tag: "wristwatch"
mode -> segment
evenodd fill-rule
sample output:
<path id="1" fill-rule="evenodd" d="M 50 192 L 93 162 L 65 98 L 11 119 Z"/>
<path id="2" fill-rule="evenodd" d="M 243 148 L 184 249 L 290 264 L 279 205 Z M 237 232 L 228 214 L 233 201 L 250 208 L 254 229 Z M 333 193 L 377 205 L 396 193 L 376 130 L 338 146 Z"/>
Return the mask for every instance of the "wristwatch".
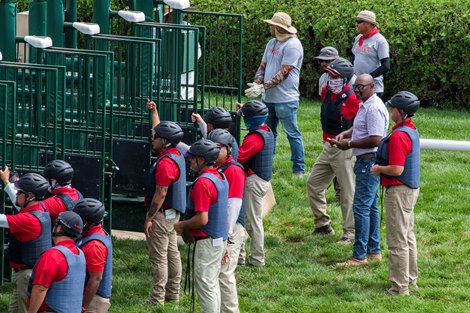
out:
<path id="1" fill-rule="evenodd" d="M 351 140 L 349 140 L 347 144 L 349 148 L 353 148 L 351 146 Z"/>

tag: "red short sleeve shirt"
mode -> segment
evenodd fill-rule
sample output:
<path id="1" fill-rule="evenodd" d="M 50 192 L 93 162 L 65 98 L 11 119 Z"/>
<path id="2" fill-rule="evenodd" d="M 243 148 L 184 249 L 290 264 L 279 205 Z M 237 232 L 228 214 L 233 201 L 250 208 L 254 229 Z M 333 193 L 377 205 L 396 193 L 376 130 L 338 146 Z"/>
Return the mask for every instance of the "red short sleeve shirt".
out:
<path id="1" fill-rule="evenodd" d="M 46 199 L 41 202 L 48 211 L 51 217 L 51 223 L 54 225 L 59 214 L 66 211 L 67 209 L 64 203 L 61 199 L 56 196 L 58 194 L 64 194 L 68 196 L 73 200 L 78 200 L 79 196 L 78 197 L 78 192 L 75 188 L 67 187 L 59 187 L 61 188 L 54 189 L 51 193 L 53 196 Z"/>
<path id="2" fill-rule="evenodd" d="M 389 140 L 387 148 L 389 155 L 389 165 L 393 165 L 404 166 L 406 158 L 412 149 L 412 142 L 410 138 L 407 133 L 401 131 L 397 131 L 392 134 Z M 395 177 L 391 177 L 381 176 L 381 184 L 384 186 L 390 186 L 401 185 L 404 184 Z M 407 119 L 403 125 L 411 128 L 416 129 L 415 125 L 413 124 L 411 119 Z M 392 131 L 398 127 L 402 126 L 401 122 L 400 124 L 393 126 Z"/>
<path id="3" fill-rule="evenodd" d="M 216 203 L 218 197 L 217 190 L 213 182 L 209 179 L 204 177 L 197 180 L 193 187 L 191 192 L 190 197 L 194 204 L 194 208 L 195 212 L 209 212 L 209 208 L 211 205 Z M 219 178 L 223 177 L 218 173 L 216 168 L 211 168 L 199 174 L 201 175 L 204 173 L 209 173 L 213 174 Z M 191 236 L 208 236 L 200 229 L 196 230 L 190 230 Z"/>
<path id="4" fill-rule="evenodd" d="M 155 181 L 156 185 L 164 187 L 168 187 L 179 179 L 179 175 L 180 175 L 178 166 L 175 161 L 168 157 L 164 157 L 158 164 L 156 168 L 155 175 Z M 159 156 L 160 157 L 167 155 L 171 153 L 179 156 L 180 154 L 176 148 L 170 148 L 161 153 Z"/>
<path id="5" fill-rule="evenodd" d="M 44 210 L 39 203 L 20 210 L 19 214 L 13 215 L 6 215 L 10 230 L 11 234 L 14 235 L 17 240 L 21 242 L 26 242 L 35 239 L 40 236 L 42 229 L 40 221 L 36 217 L 29 212 L 35 210 L 44 212 Z"/>
<path id="6" fill-rule="evenodd" d="M 108 253 L 106 246 L 102 242 L 98 240 L 92 240 L 87 243 L 81 248 L 85 255 L 87 271 L 94 273 L 99 273 L 104 272 L 107 257 Z M 89 230 L 87 236 L 91 235 L 95 233 L 106 235 L 106 234 L 100 225 L 96 225 Z"/>
<path id="7" fill-rule="evenodd" d="M 226 176 L 229 187 L 229 191 L 228 198 L 243 198 L 243 195 L 246 181 L 246 177 L 244 172 L 239 166 L 235 165 L 230 165 L 224 172 L 225 176 Z M 224 164 L 234 161 L 231 155 Z"/>

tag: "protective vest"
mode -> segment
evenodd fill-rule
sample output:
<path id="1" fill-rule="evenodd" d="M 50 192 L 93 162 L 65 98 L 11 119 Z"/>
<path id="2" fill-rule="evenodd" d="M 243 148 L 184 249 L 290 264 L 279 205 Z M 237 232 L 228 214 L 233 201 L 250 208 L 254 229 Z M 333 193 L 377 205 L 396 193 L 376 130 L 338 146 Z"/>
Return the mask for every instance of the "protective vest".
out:
<path id="1" fill-rule="evenodd" d="M 389 140 L 392 134 L 397 131 L 402 131 L 408 134 L 412 142 L 412 149 L 405 159 L 404 170 L 402 174 L 396 178 L 401 182 L 409 187 L 413 189 L 419 188 L 420 182 L 420 147 L 419 134 L 417 130 L 406 126 L 401 126 L 392 131 L 390 134 L 381 141 L 378 147 L 377 154 L 377 161 L 379 165 L 389 165 L 389 157 L 388 148 Z"/>
<path id="2" fill-rule="evenodd" d="M 232 135 L 231 150 L 231 154 L 232 158 L 236 161 L 238 160 L 238 144 L 236 139 Z"/>
<path id="3" fill-rule="evenodd" d="M 80 249 L 78 255 L 73 254 L 69 249 L 63 246 L 56 246 L 51 249 L 57 249 L 65 256 L 68 266 L 67 276 L 63 280 L 52 282 L 52 283 L 47 292 L 45 299 L 46 304 L 55 312 L 60 313 L 81 313 L 84 285 L 85 281 L 86 265 L 84 254 Z"/>
<path id="4" fill-rule="evenodd" d="M 167 157 L 174 161 L 177 165 L 180 173 L 178 180 L 169 186 L 166 197 L 165 196 L 164 204 L 166 207 L 175 209 L 181 213 L 184 213 L 186 209 L 186 174 L 185 161 L 183 155 L 177 155 L 172 153 L 168 153 L 158 158 L 150 168 L 146 186 L 146 196 L 148 203 L 151 203 L 153 197 L 156 189 L 155 180 L 155 174 L 156 168 L 158 164 L 163 158 Z"/>
<path id="5" fill-rule="evenodd" d="M 61 199 L 65 206 L 67 210 L 68 211 L 72 211 L 75 207 L 77 203 L 83 199 L 83 195 L 77 190 L 75 190 L 77 194 L 78 197 L 77 200 L 74 200 L 69 196 L 65 194 L 61 193 L 54 195 L 58 198 Z"/>
<path id="6" fill-rule="evenodd" d="M 264 141 L 264 146 L 262 150 L 245 163 L 244 167 L 246 172 L 249 168 L 257 175 L 261 178 L 266 181 L 270 181 L 272 174 L 272 169 L 274 153 L 274 136 L 271 130 L 267 131 L 257 128 L 248 134 L 255 132 L 261 135 Z"/>
<path id="7" fill-rule="evenodd" d="M 331 91 L 327 89 L 324 99 L 321 105 L 321 118 L 322 130 L 327 133 L 333 135 L 337 135 L 343 131 L 348 129 L 352 127 L 353 123 L 353 119 L 351 120 L 347 119 L 341 112 L 340 108 L 347 98 L 353 93 L 353 89 L 349 89 L 339 95 L 339 96 L 333 103 L 331 100 Z"/>
<path id="8" fill-rule="evenodd" d="M 110 298 L 112 290 L 112 243 L 109 234 L 104 235 L 98 233 L 94 233 L 82 239 L 77 245 L 81 248 L 89 242 L 93 240 L 97 240 L 101 242 L 106 247 L 108 252 L 103 274 L 100 284 L 96 293 L 98 295 L 105 298 Z M 86 281 L 88 281 L 88 271 L 87 273 Z"/>
<path id="9" fill-rule="evenodd" d="M 24 264 L 31 268 L 33 268 L 42 253 L 52 247 L 51 224 L 50 214 L 47 211 L 43 212 L 37 210 L 33 210 L 29 212 L 38 219 L 41 225 L 41 232 L 39 236 L 31 241 L 23 242 L 18 241 L 15 236 L 10 233 L 9 253 L 11 261 L 18 264 Z"/>
<path id="10" fill-rule="evenodd" d="M 201 229 L 213 239 L 222 238 L 227 241 L 228 235 L 228 213 L 227 209 L 228 203 L 228 183 L 224 175 L 222 174 L 223 179 L 220 179 L 213 174 L 209 173 L 204 173 L 196 179 L 193 184 L 194 185 L 196 181 L 204 177 L 210 179 L 214 184 L 217 191 L 217 201 L 209 207 L 208 218 L 208 223 L 204 226 Z M 184 219 L 190 219 L 196 214 L 194 210 L 194 204 L 189 195 L 188 198 L 188 211 Z M 190 193 L 192 192 L 192 187 Z"/>
<path id="11" fill-rule="evenodd" d="M 229 162 L 220 167 L 219 168 L 219 172 L 220 172 L 224 173 L 227 168 L 231 166 L 237 166 L 244 170 L 244 167 L 240 163 L 232 161 L 233 162 Z M 242 198 L 242 203 L 239 215 L 237 221 L 237 222 L 244 226 L 245 226 L 245 209 L 243 200 Z"/>

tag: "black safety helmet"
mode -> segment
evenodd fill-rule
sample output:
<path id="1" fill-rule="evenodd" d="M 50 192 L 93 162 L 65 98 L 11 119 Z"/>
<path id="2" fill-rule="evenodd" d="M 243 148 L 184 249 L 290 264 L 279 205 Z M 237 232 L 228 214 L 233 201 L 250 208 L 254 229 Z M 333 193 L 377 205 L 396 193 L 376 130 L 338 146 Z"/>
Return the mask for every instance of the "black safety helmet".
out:
<path id="1" fill-rule="evenodd" d="M 171 145 L 176 146 L 182 139 L 184 134 L 183 131 L 179 125 L 173 122 L 169 121 L 163 121 L 153 128 L 153 132 L 154 136 L 155 136 L 166 139 L 170 142 Z"/>
<path id="2" fill-rule="evenodd" d="M 266 115 L 269 113 L 268 109 L 264 103 L 260 101 L 256 100 L 251 100 L 242 106 L 243 107 L 239 110 L 239 114 L 244 116 L 245 118 L 249 118 L 260 115 Z"/>
<path id="3" fill-rule="evenodd" d="M 419 107 L 420 103 L 419 99 L 412 93 L 407 91 L 401 91 L 397 93 L 391 98 L 391 99 L 386 102 L 386 105 L 399 109 L 401 109 L 406 113 L 407 117 L 411 117 L 415 114 Z"/>
<path id="4" fill-rule="evenodd" d="M 353 77 L 354 73 L 354 68 L 352 64 L 352 63 L 345 59 L 340 57 L 338 57 L 338 58 L 332 61 L 327 68 L 327 71 L 331 73 L 336 76 L 340 76 L 344 78 L 348 81 Z"/>
<path id="5" fill-rule="evenodd" d="M 53 160 L 45 166 L 42 175 L 48 180 L 55 179 L 59 185 L 66 185 L 71 183 L 74 174 L 74 170 L 70 164 L 65 161 L 61 160 Z"/>
<path id="6" fill-rule="evenodd" d="M 225 145 L 226 146 L 230 146 L 232 145 L 233 137 L 229 131 L 222 129 L 213 129 L 207 136 L 207 138 L 217 144 Z"/>
<path id="7" fill-rule="evenodd" d="M 19 178 L 14 184 L 17 190 L 20 190 L 26 193 L 31 193 L 36 200 L 40 200 L 44 199 L 47 194 L 50 190 L 50 186 L 48 181 L 44 177 L 39 174 L 35 173 L 26 173 Z"/>
<path id="8" fill-rule="evenodd" d="M 229 112 L 225 109 L 221 107 L 215 107 L 208 109 L 208 110 L 204 116 L 204 120 L 206 123 L 210 123 L 214 126 L 213 127 L 217 129 L 218 128 L 227 129 L 231 127 L 232 122 L 232 118 Z"/>
<path id="9" fill-rule="evenodd" d="M 89 221 L 96 225 L 100 224 L 102 222 L 105 212 L 105 208 L 103 204 L 98 200 L 91 198 L 84 198 L 78 202 L 73 210 L 73 212 L 77 213 L 82 219 L 84 224 Z"/>
<path id="10" fill-rule="evenodd" d="M 74 239 L 78 238 L 81 234 L 83 229 L 83 222 L 81 217 L 76 213 L 72 211 L 66 211 L 59 214 L 56 221 L 56 225 L 61 225 L 62 231 L 59 233 L 56 232 L 56 227 L 55 225 L 53 235 L 57 236 L 58 235 L 64 235 Z"/>
<path id="11" fill-rule="evenodd" d="M 206 165 L 211 165 L 215 163 L 219 155 L 220 150 L 216 143 L 208 139 L 202 138 L 194 143 L 190 148 L 186 154 L 186 156 L 191 157 L 197 157 L 199 156 L 204 157 Z"/>

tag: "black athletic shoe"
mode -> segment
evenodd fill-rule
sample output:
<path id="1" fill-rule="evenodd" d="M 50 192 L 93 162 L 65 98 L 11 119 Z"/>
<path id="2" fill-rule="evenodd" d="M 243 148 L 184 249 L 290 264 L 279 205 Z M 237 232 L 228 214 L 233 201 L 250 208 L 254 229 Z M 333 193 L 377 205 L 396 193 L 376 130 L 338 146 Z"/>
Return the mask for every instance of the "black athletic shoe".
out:
<path id="1" fill-rule="evenodd" d="M 313 231 L 313 235 L 334 235 L 334 231 L 330 224 L 317 228 Z"/>

